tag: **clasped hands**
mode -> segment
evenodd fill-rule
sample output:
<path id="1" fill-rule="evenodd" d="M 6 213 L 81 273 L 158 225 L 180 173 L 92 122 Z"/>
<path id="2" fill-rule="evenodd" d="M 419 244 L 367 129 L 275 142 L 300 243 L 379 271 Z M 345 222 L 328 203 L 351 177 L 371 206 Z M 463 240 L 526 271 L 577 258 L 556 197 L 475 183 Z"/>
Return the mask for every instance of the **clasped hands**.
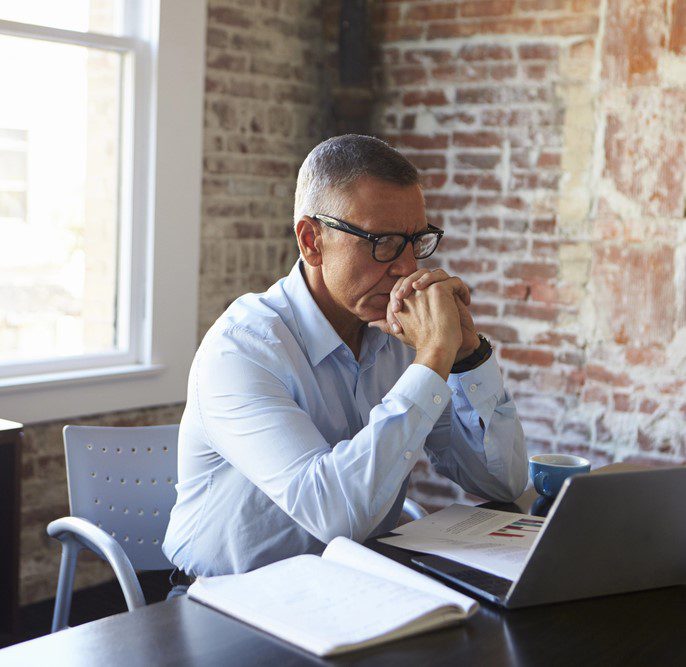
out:
<path id="1" fill-rule="evenodd" d="M 414 311 L 420 321 L 426 322 L 426 326 L 435 329 L 438 337 L 443 332 L 451 338 L 450 345 L 456 348 L 455 363 L 474 353 L 480 343 L 472 317 L 467 307 L 471 302 L 469 290 L 459 277 L 451 276 L 441 269 L 430 270 L 422 268 L 408 276 L 399 278 L 390 293 L 386 319 L 370 322 L 369 326 L 376 327 L 417 349 L 416 338 L 411 336 L 409 330 L 413 323 L 410 319 L 408 311 Z"/>

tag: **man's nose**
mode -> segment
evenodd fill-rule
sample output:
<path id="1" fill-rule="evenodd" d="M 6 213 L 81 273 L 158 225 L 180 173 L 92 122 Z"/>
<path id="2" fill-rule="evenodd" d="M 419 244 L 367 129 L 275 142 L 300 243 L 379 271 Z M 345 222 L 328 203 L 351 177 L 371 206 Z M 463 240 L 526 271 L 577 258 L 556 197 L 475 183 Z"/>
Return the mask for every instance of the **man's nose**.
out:
<path id="1" fill-rule="evenodd" d="M 417 261 L 414 255 L 414 249 L 412 243 L 408 242 L 400 255 L 393 261 L 390 273 L 393 275 L 402 276 L 409 276 L 417 270 Z"/>

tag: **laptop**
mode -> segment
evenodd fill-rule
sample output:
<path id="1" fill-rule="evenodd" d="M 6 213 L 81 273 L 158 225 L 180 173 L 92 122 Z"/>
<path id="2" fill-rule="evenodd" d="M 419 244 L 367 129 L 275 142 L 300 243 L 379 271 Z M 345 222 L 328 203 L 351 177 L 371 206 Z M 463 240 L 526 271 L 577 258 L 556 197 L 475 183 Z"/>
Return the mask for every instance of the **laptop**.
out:
<path id="1" fill-rule="evenodd" d="M 621 593 L 686 584 L 686 467 L 630 472 L 582 474 L 567 479 L 549 511 L 547 520 L 531 548 L 519 576 L 514 580 L 498 576 L 437 556 L 422 555 L 412 558 L 412 562 L 424 571 L 457 588 L 509 609 Z"/>

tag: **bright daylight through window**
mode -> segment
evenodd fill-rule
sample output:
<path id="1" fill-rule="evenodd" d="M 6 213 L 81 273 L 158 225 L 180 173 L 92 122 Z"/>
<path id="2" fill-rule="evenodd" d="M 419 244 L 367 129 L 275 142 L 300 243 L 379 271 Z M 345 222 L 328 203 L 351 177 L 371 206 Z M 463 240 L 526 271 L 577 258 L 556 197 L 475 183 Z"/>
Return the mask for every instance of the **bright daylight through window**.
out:
<path id="1" fill-rule="evenodd" d="M 123 0 L 0 0 L 0 20 L 33 26 L 33 34 L 0 24 L 0 88 L 3 97 L 0 106 L 0 375 L 14 375 L 20 366 L 44 371 L 51 361 L 95 355 L 130 352 L 128 262 L 122 262 L 122 251 L 126 250 L 131 203 L 127 177 L 131 170 L 131 152 L 126 144 L 130 135 L 132 79 L 128 74 L 130 50 L 116 43 L 125 20 Z M 91 46 L 86 37 L 94 33 L 109 40 L 100 47 Z M 55 29 L 84 33 L 84 40 L 58 34 Z"/>

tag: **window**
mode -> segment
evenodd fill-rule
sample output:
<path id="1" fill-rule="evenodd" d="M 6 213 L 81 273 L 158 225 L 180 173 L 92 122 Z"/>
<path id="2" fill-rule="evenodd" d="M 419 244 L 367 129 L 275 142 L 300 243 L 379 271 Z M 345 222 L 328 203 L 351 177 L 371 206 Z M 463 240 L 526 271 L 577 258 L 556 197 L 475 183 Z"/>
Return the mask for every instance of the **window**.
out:
<path id="1" fill-rule="evenodd" d="M 0 321 L 0 403 L 8 407 L 7 396 L 16 396 L 15 411 L 4 406 L 3 417 L 29 421 L 183 400 L 186 373 L 195 345 L 200 201 L 204 7 L 181 0 L 23 0 L 0 0 L 0 62 L 13 64 L 0 68 Z M 45 398 L 40 410 L 28 408 L 27 391 L 38 392 Z M 172 304 L 166 291 L 186 298 L 182 304 Z M 81 385 L 70 393 L 74 404 L 69 406 L 66 386 Z M 98 392 L 88 388 L 97 382 Z"/>

